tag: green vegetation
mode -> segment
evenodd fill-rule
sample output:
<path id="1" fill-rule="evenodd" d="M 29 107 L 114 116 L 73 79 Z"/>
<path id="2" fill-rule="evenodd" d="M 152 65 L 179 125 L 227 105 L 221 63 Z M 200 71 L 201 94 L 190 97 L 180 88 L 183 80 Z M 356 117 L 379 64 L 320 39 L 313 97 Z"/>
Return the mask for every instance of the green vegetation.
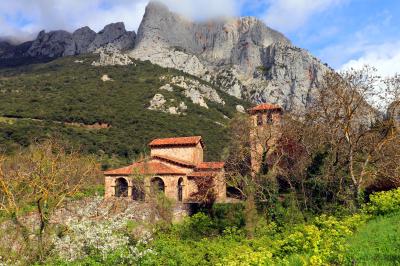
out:
<path id="1" fill-rule="evenodd" d="M 349 239 L 347 254 L 348 260 L 357 265 L 400 265 L 400 213 L 390 215 L 377 217 L 361 227 L 357 233 Z"/>
<path id="2" fill-rule="evenodd" d="M 386 212 L 384 216 L 370 215 L 369 209 L 373 207 L 380 208 L 381 202 L 388 195 L 399 194 L 399 191 L 383 192 L 376 195 L 376 201 L 371 201 L 360 213 L 344 216 L 334 216 L 320 215 L 303 222 L 287 223 L 283 226 L 279 226 L 276 222 L 262 215 L 258 216 L 254 237 L 247 237 L 245 227 L 243 223 L 244 211 L 242 204 L 234 204 L 214 205 L 211 216 L 200 212 L 178 224 L 170 225 L 163 223 L 156 225 L 152 238 L 133 239 L 130 233 L 138 224 L 132 223 L 127 223 L 124 235 L 131 238 L 130 244 L 123 245 L 104 255 L 95 250 L 89 251 L 90 255 L 78 260 L 67 261 L 53 256 L 47 260 L 47 265 L 398 265 L 400 261 L 400 230 L 399 217 L 400 201 L 393 201 L 392 211 Z"/>
<path id="3" fill-rule="evenodd" d="M 250 164 L 251 151 L 248 116 L 234 116 L 236 104 L 247 104 L 218 91 L 226 102 L 225 106 L 207 102 L 209 109 L 194 105 L 175 88 L 175 92 L 161 91 L 166 98 L 185 102 L 189 109 L 187 116 L 176 116 L 146 109 L 149 102 L 162 84 L 160 76 L 185 75 L 179 71 L 157 67 L 147 62 L 138 62 L 132 66 L 92 67 L 93 56 L 83 56 L 84 63 L 75 62 L 76 58 L 64 58 L 48 63 L 0 70 L 0 129 L 0 148 L 4 150 L 0 155 L 0 216 L 5 218 L 0 225 L 0 264 L 43 265 L 379 265 L 399 265 L 399 227 L 400 199 L 399 166 L 400 136 L 389 119 L 368 127 L 358 125 L 359 118 L 367 114 L 360 104 L 358 78 L 364 76 L 354 73 L 347 80 L 358 85 L 353 87 L 334 74 L 321 96 L 322 103 L 311 108 L 306 120 L 284 117 L 279 138 L 270 144 L 271 131 L 256 137 L 264 148 L 260 170 L 254 173 Z M 124 163 L 146 152 L 146 143 L 153 138 L 179 135 L 203 135 L 207 146 L 206 158 L 212 160 L 224 155 L 228 191 L 243 201 L 236 204 L 215 204 L 211 186 L 199 186 L 200 200 L 197 213 L 173 225 L 174 201 L 161 194 L 149 196 L 143 204 L 130 202 L 126 199 L 105 201 L 97 195 L 104 194 L 98 162 L 105 168 Z M 61 206 L 66 200 L 83 202 L 75 216 L 71 212 L 58 223 L 56 212 L 64 212 Z M 100 78 L 107 74 L 113 81 L 102 82 Z M 366 91 L 374 86 L 367 82 Z M 354 93 L 348 94 L 348 89 L 353 89 Z"/>
<path id="4" fill-rule="evenodd" d="M 161 91 L 165 97 L 183 101 L 188 107 L 187 116 L 178 116 L 155 111 L 147 110 L 149 101 L 163 84 L 160 80 L 161 75 L 187 75 L 175 70 L 162 68 L 147 62 L 135 62 L 136 66 L 123 66 L 93 67 L 90 63 L 97 58 L 90 56 L 83 57 L 66 57 L 48 63 L 0 69 L 0 149 L 10 153 L 18 147 L 27 147 L 35 140 L 41 141 L 50 137 L 62 139 L 86 153 L 95 154 L 102 159 L 104 168 L 118 164 L 125 164 L 148 150 L 146 145 L 152 138 L 173 136 L 202 135 L 207 146 L 206 155 L 208 160 L 219 159 L 227 141 L 227 130 L 225 126 L 228 121 L 224 116 L 233 117 L 236 104 L 249 105 L 220 91 L 218 92 L 227 104 L 224 106 L 208 102 L 209 110 L 194 104 L 178 92 Z M 91 125 L 98 123 L 108 123 L 110 128 L 90 130 L 84 127 L 72 126 L 64 122 Z M 114 81 L 104 82 L 100 79 L 105 73 Z M 84 60 L 84 63 L 78 63 L 74 60 Z"/>

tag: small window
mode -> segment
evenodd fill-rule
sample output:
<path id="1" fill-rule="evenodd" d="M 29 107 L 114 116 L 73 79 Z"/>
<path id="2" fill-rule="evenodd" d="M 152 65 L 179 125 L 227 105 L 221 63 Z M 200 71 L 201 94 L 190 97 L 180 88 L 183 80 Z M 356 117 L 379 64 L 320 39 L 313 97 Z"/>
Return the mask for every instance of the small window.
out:
<path id="1" fill-rule="evenodd" d="M 273 122 L 272 113 L 270 112 L 268 112 L 266 122 L 268 124 L 272 124 Z"/>
<path id="2" fill-rule="evenodd" d="M 257 125 L 260 126 L 263 124 L 262 115 L 260 112 L 258 115 L 257 113 Z"/>
<path id="3" fill-rule="evenodd" d="M 177 186 L 177 190 L 178 196 L 177 194 L 178 200 L 178 201 L 182 202 L 183 200 L 183 178 L 179 178 Z"/>

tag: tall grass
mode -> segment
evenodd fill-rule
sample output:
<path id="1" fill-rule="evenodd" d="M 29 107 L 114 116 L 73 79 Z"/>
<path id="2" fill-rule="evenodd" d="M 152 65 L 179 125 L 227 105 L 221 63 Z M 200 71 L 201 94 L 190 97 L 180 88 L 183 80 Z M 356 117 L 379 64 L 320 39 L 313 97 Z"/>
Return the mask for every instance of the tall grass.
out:
<path id="1" fill-rule="evenodd" d="M 370 221 L 361 227 L 360 230 L 349 239 L 349 249 L 347 253 L 348 260 L 350 265 L 381 265 L 379 266 L 388 265 L 400 265 L 400 213 L 395 213 L 395 214 L 384 216 L 380 216 Z"/>

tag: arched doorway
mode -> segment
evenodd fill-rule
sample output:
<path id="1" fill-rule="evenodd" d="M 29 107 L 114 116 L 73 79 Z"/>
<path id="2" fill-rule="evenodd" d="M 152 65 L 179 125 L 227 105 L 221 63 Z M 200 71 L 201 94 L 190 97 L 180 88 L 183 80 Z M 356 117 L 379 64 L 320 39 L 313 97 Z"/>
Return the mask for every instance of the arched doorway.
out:
<path id="1" fill-rule="evenodd" d="M 179 178 L 177 185 L 177 195 L 178 201 L 182 202 L 183 198 L 183 178 L 181 178 L 183 177 Z"/>
<path id="2" fill-rule="evenodd" d="M 164 183 L 162 179 L 158 177 L 154 177 L 151 181 L 151 192 L 154 193 L 164 193 L 165 191 L 165 187 Z"/>
<path id="3" fill-rule="evenodd" d="M 128 183 L 126 179 L 124 178 L 117 178 L 115 182 L 115 196 L 118 197 L 127 197 L 128 195 Z"/>
<path id="4" fill-rule="evenodd" d="M 132 189 L 132 199 L 138 201 L 143 201 L 144 199 L 144 195 L 143 184 L 142 186 L 138 184 L 133 184 Z"/>

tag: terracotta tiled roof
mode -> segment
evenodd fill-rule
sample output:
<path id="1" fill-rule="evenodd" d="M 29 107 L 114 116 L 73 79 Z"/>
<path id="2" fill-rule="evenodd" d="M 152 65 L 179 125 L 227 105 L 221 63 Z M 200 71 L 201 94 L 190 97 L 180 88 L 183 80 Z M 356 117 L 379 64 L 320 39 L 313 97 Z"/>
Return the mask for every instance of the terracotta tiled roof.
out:
<path id="1" fill-rule="evenodd" d="M 196 167 L 196 169 L 222 169 L 224 167 L 225 163 L 223 162 L 205 162 L 198 164 Z"/>
<path id="2" fill-rule="evenodd" d="M 282 107 L 278 106 L 280 105 L 275 104 L 263 103 L 265 104 L 261 104 L 249 109 L 248 108 L 248 112 L 252 113 L 257 111 L 274 110 L 282 110 Z"/>
<path id="3" fill-rule="evenodd" d="M 195 168 L 196 167 L 193 163 L 186 161 L 178 159 L 163 155 L 153 155 L 152 158 L 153 158 L 165 161 L 182 166 L 191 168 Z"/>
<path id="4" fill-rule="evenodd" d="M 132 174 L 132 165 L 130 165 L 128 166 L 116 169 L 105 171 L 102 173 L 105 175 L 128 175 Z"/>
<path id="5" fill-rule="evenodd" d="M 213 177 L 221 172 L 202 171 L 198 171 L 200 172 L 193 172 L 189 174 L 188 173 L 188 177 Z"/>
<path id="6" fill-rule="evenodd" d="M 204 147 L 204 145 L 202 141 L 202 137 L 200 136 L 193 136 L 189 137 L 181 137 L 169 138 L 165 138 L 155 139 L 149 143 L 150 148 L 151 147 L 160 146 L 170 146 L 189 145 L 196 145 L 200 142 Z"/>
<path id="7" fill-rule="evenodd" d="M 137 162 L 125 167 L 117 169 L 106 171 L 105 170 L 104 175 L 121 175 L 142 174 L 147 174 L 168 175 L 168 174 L 175 175 L 185 175 L 185 173 L 171 167 L 161 162 L 150 161 L 148 162 Z"/>

